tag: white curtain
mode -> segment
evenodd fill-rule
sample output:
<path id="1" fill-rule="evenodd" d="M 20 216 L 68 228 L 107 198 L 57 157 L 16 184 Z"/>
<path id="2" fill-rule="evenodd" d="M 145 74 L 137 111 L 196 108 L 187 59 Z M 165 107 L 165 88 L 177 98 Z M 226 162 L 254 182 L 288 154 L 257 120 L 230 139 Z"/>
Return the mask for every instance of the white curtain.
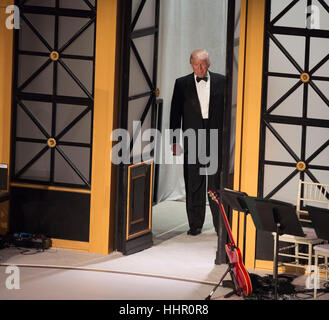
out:
<path id="1" fill-rule="evenodd" d="M 169 129 L 169 121 L 170 107 L 174 84 L 176 78 L 183 76 L 192 72 L 189 62 L 190 53 L 196 49 L 206 49 L 210 55 L 211 65 L 209 70 L 218 73 L 225 74 L 226 40 L 227 4 L 227 0 L 161 0 L 160 17 L 160 26 L 158 76 L 158 86 L 160 89 L 160 96 L 163 100 L 163 109 L 162 130 Z M 179 164 L 161 164 L 159 172 L 158 201 L 171 200 L 179 200 L 185 198 L 185 190 L 183 176 L 183 170 L 182 159 L 178 159 Z M 162 155 L 170 153 L 170 146 L 162 143 L 161 149 Z"/>

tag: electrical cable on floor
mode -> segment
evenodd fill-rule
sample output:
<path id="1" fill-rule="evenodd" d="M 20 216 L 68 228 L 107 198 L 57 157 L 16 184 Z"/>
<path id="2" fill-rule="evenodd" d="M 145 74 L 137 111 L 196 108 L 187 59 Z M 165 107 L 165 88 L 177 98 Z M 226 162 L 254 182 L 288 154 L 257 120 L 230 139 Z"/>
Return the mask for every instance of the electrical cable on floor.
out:
<path id="1" fill-rule="evenodd" d="M 0 263 L 0 266 L 10 266 L 14 265 L 18 267 L 35 268 L 55 269 L 74 270 L 96 272 L 111 273 L 115 274 L 130 275 L 136 276 L 156 278 L 170 280 L 189 282 L 207 285 L 213 286 L 217 284 L 214 282 L 205 281 L 193 279 L 184 278 L 169 276 L 144 273 L 124 271 L 111 270 L 91 268 L 81 267 L 70 266 L 52 265 L 26 264 Z"/>
<path id="2" fill-rule="evenodd" d="M 194 279 L 185 278 L 170 276 L 145 273 L 134 272 L 113 270 L 102 269 L 72 266 L 52 265 L 12 263 L 0 263 L 0 266 L 11 266 L 15 265 L 16 267 L 29 268 L 56 269 L 66 270 L 81 271 L 96 272 L 117 274 L 134 276 L 155 278 L 168 280 L 188 282 L 212 286 L 216 285 L 218 283 L 213 282 Z M 252 295 L 249 299 L 264 300 L 273 300 L 273 297 L 268 293 L 273 291 L 269 286 L 270 277 L 262 277 L 252 274 L 251 275 L 252 277 L 255 276 L 262 282 L 262 285 L 258 284 L 259 285 L 252 289 L 255 289 Z M 293 289 L 289 288 L 284 294 L 283 291 L 280 295 L 280 300 L 306 300 L 298 295 L 302 294 L 309 294 L 311 299 L 311 294 L 314 290 L 304 290 L 300 291 Z M 327 282 L 324 286 L 324 289 L 320 290 L 325 292 L 329 292 L 329 285 Z M 225 285 L 224 285 L 224 287 L 230 287 Z M 253 282 L 254 286 L 255 284 L 254 280 Z"/>

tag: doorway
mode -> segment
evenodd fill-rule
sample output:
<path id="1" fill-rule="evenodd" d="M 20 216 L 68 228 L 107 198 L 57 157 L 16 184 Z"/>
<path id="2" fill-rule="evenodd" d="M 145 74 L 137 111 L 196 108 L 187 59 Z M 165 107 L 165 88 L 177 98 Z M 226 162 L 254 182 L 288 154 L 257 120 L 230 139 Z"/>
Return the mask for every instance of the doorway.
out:
<path id="1" fill-rule="evenodd" d="M 195 48 L 204 48 L 208 50 L 211 58 L 211 71 L 223 74 L 228 74 L 227 105 L 231 105 L 231 118 L 227 170 L 226 183 L 232 184 L 234 156 L 234 142 L 237 81 L 240 23 L 240 11 L 241 1 L 236 1 L 233 5 L 224 1 L 168 1 L 161 3 L 158 69 L 158 85 L 160 89 L 160 96 L 163 100 L 163 107 L 162 128 L 169 128 L 169 117 L 171 98 L 175 79 L 179 77 L 192 72 L 189 62 L 189 55 Z M 188 230 L 188 226 L 185 208 L 185 188 L 184 184 L 182 159 L 176 159 L 178 164 L 161 164 L 159 172 L 157 203 L 153 208 L 153 223 L 152 227 L 155 243 L 160 242 Z M 212 223 L 210 209 L 207 203 L 206 218 L 203 231 L 215 232 Z M 170 146 L 166 145 L 161 147 L 164 153 L 170 152 Z"/>
<path id="2" fill-rule="evenodd" d="M 122 69 L 121 84 L 119 126 L 127 130 L 141 145 L 144 140 L 138 139 L 150 128 L 161 129 L 162 139 L 165 131 L 169 126 L 169 118 L 171 98 L 175 79 L 192 72 L 189 62 L 190 53 L 196 48 L 205 48 L 209 52 L 211 60 L 210 70 L 227 76 L 226 122 L 230 122 L 225 137 L 226 141 L 225 172 L 225 185 L 233 173 L 234 141 L 236 94 L 236 78 L 237 72 L 240 1 L 205 0 L 201 1 L 193 0 L 168 1 L 150 0 L 134 0 L 122 8 L 126 23 L 122 23 L 123 35 L 121 51 L 124 52 L 121 63 Z M 176 164 L 167 164 L 164 160 L 170 146 L 161 143 L 161 147 L 155 142 L 155 149 L 158 154 L 149 156 L 156 158 L 154 165 L 153 200 L 151 226 L 143 225 L 153 234 L 152 241 L 147 246 L 157 243 L 181 233 L 186 233 L 188 227 L 185 206 L 185 189 L 183 175 L 182 159 L 176 159 Z M 127 201 L 130 197 L 127 181 L 129 164 L 119 166 L 118 187 L 121 191 L 117 199 L 117 243 L 119 248 L 125 250 L 123 242 L 127 242 L 127 228 L 132 222 L 127 219 Z M 216 235 L 213 227 L 209 207 L 208 207 L 203 231 L 212 231 Z M 130 149 L 130 159 L 139 154 Z M 141 121 L 140 129 L 134 125 L 134 121 Z M 141 217 L 135 221 L 148 219 L 146 214 Z M 228 29 L 228 15 L 232 23 Z M 146 150 L 143 145 L 136 150 Z M 159 139 L 153 137 L 153 141 L 159 142 Z M 147 232 L 141 236 L 146 238 Z"/>

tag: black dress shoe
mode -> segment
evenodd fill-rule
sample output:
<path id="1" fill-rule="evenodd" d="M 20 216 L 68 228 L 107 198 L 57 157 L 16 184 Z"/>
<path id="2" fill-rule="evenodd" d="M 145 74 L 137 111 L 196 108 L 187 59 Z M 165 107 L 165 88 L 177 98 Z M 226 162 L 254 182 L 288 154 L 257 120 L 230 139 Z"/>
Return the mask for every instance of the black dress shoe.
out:
<path id="1" fill-rule="evenodd" d="M 195 236 L 201 233 L 201 229 L 199 228 L 195 229 L 191 229 L 186 233 L 189 235 Z"/>

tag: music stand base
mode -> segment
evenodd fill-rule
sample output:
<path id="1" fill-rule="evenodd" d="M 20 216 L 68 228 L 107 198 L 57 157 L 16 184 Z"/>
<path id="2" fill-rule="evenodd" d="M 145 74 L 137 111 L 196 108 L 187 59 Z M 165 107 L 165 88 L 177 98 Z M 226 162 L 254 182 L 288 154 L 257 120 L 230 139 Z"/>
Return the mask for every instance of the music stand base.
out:
<path id="1" fill-rule="evenodd" d="M 223 281 L 225 277 L 229 272 L 231 276 L 231 281 L 229 281 L 233 283 L 233 289 L 235 285 L 237 286 L 243 297 L 244 297 L 243 291 L 242 290 L 239 286 L 236 280 L 235 276 L 233 272 L 234 264 L 230 263 L 229 264 L 227 270 L 225 271 L 220 280 L 213 289 L 210 293 L 205 299 L 206 300 L 210 300 L 212 296 L 217 289 Z M 226 298 L 230 297 L 235 294 L 236 295 L 240 296 L 236 290 L 234 289 L 233 291 L 225 295 L 224 298 Z"/>

